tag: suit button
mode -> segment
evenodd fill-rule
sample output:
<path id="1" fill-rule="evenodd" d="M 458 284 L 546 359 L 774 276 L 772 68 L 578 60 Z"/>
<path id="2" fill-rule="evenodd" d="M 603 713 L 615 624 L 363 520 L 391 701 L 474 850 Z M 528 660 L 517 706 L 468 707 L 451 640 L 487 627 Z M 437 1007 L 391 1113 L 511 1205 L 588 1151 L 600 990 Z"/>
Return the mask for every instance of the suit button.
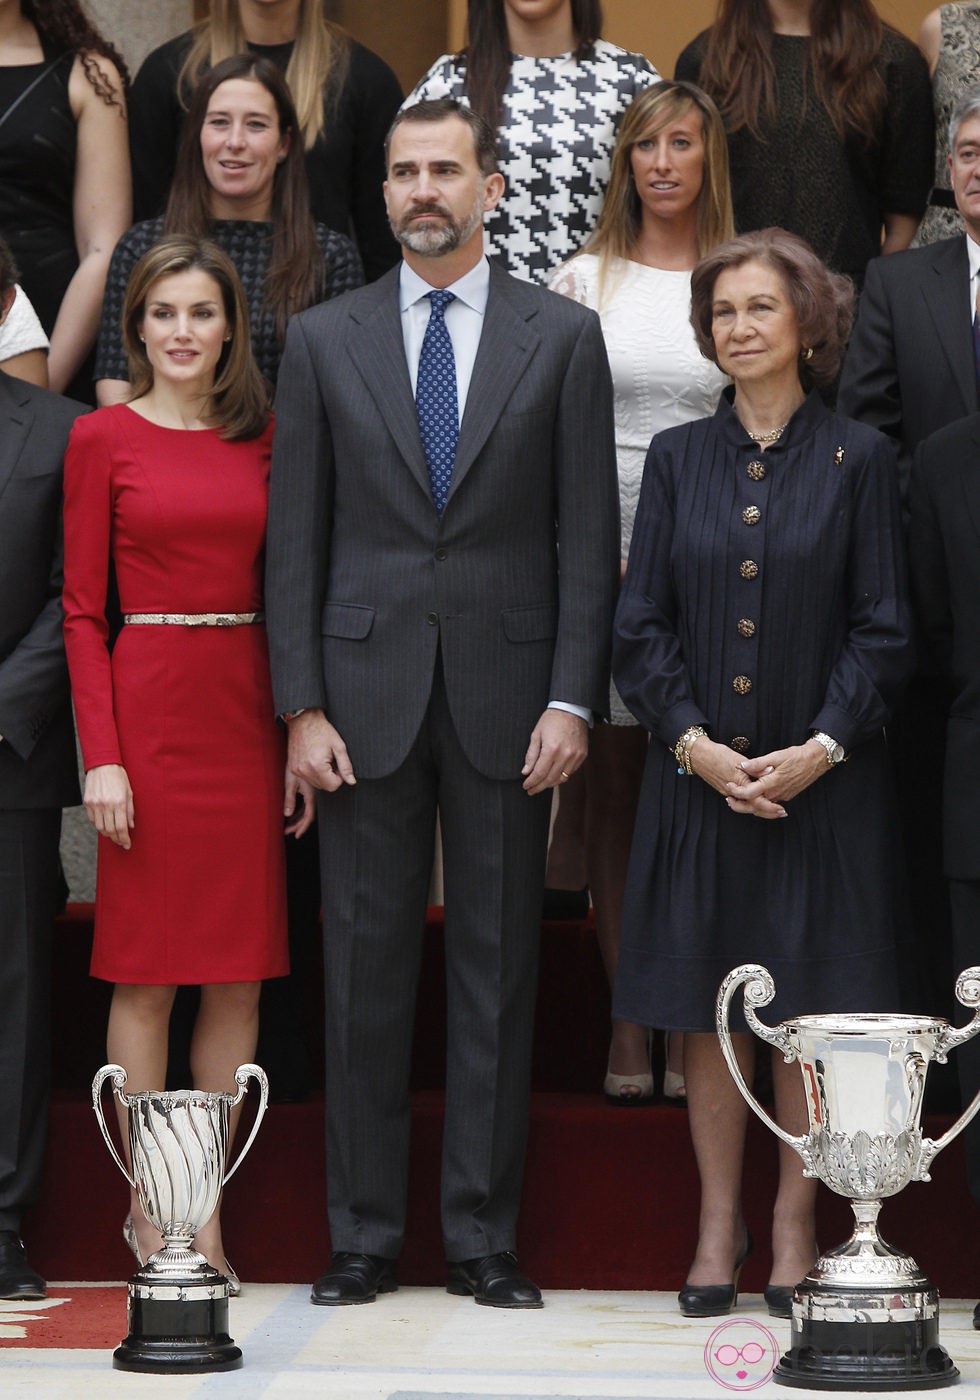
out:
<path id="1" fill-rule="evenodd" d="M 743 753 L 748 751 L 750 747 L 750 741 L 747 736 L 737 735 L 730 740 L 730 745 L 735 751 Z"/>
<path id="2" fill-rule="evenodd" d="M 759 568 L 756 562 L 752 560 L 744 560 L 739 567 L 740 576 L 745 580 L 752 580 L 756 578 L 759 572 Z"/>
<path id="3" fill-rule="evenodd" d="M 754 460 L 747 465 L 746 471 L 750 479 L 755 482 L 760 482 L 766 477 L 767 471 L 766 467 L 762 461 Z"/>
<path id="4" fill-rule="evenodd" d="M 747 525 L 752 526 L 758 523 L 761 518 L 761 511 L 758 507 L 753 505 L 745 508 L 742 512 L 742 516 L 743 522 Z"/>
<path id="5" fill-rule="evenodd" d="M 439 619 L 438 613 L 430 612 L 426 618 L 427 625 L 434 626 L 438 625 Z"/>
<path id="6" fill-rule="evenodd" d="M 751 679 L 743 675 L 739 675 L 734 678 L 732 683 L 735 693 L 741 696 L 745 696 L 749 694 L 753 688 Z"/>
<path id="7" fill-rule="evenodd" d="M 436 560 L 441 562 L 446 560 L 448 556 L 448 551 L 444 548 L 438 548 L 435 552 L 434 556 Z"/>
<path id="8" fill-rule="evenodd" d="M 756 624 L 752 619 L 743 618 L 738 621 L 737 628 L 740 636 L 747 639 L 752 638 L 756 631 Z"/>

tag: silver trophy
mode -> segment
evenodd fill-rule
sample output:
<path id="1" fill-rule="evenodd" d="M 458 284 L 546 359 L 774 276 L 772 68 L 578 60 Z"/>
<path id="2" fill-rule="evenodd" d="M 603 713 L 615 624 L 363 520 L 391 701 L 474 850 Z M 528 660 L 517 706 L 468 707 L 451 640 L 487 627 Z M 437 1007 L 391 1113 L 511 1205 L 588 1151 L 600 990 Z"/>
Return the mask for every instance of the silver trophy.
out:
<path id="1" fill-rule="evenodd" d="M 770 1027 L 760 1022 L 755 1011 L 773 1001 L 776 989 L 770 972 L 759 964 L 736 967 L 723 981 L 716 1000 L 716 1023 L 722 1050 L 736 1084 L 754 1113 L 803 1158 L 804 1175 L 821 1179 L 832 1190 L 850 1200 L 856 1223 L 850 1240 L 821 1257 L 793 1293 L 791 1347 L 777 1365 L 773 1377 L 782 1384 L 820 1389 L 882 1390 L 936 1388 L 954 1383 L 960 1374 L 938 1339 L 938 1292 L 911 1257 L 892 1247 L 879 1235 L 876 1221 L 883 1201 L 913 1181 L 928 1181 L 931 1161 L 963 1130 L 980 1108 L 980 1092 L 948 1132 L 934 1140 L 922 1136 L 920 1120 L 928 1066 L 980 1032 L 980 1009 L 963 1028 L 954 1028 L 944 1019 L 890 1014 L 808 1015 Z M 809 1133 L 797 1137 L 783 1130 L 754 1098 L 735 1057 L 728 1022 L 731 997 L 742 985 L 745 1018 L 750 1030 L 801 1067 L 809 1119 Z M 964 1007 L 980 1007 L 980 967 L 961 972 L 954 992 Z"/>
<path id="2" fill-rule="evenodd" d="M 134 1190 L 145 1215 L 164 1237 L 164 1247 L 151 1256 L 128 1284 L 128 1336 L 114 1353 L 114 1367 L 123 1370 L 157 1373 L 199 1372 L 234 1369 L 242 1365 L 242 1354 L 228 1334 L 228 1283 L 193 1246 L 194 1237 L 215 1213 L 223 1187 L 239 1167 L 256 1136 L 268 1103 L 268 1082 L 264 1071 L 255 1064 L 244 1064 L 235 1071 L 238 1094 L 191 1091 L 123 1093 L 128 1074 L 120 1065 L 108 1064 L 98 1071 L 92 1085 L 93 1105 L 103 1136 L 116 1163 Z M 242 1100 L 250 1077 L 258 1082 L 261 1097 L 252 1130 L 233 1166 L 226 1172 L 230 1111 Z M 131 1173 L 110 1136 L 102 1111 L 102 1088 L 110 1078 L 116 1098 L 128 1111 Z"/>

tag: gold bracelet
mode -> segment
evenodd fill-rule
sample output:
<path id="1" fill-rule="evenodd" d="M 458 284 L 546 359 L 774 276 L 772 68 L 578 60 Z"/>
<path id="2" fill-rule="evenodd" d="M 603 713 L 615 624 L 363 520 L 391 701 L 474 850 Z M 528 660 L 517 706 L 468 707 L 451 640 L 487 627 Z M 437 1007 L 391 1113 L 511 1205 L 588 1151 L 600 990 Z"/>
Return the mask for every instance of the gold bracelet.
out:
<path id="1" fill-rule="evenodd" d="M 706 728 L 701 725 L 694 725 L 685 730 L 677 741 L 673 751 L 678 767 L 677 774 L 691 776 L 693 772 L 691 764 L 691 749 L 699 737 L 706 737 Z"/>

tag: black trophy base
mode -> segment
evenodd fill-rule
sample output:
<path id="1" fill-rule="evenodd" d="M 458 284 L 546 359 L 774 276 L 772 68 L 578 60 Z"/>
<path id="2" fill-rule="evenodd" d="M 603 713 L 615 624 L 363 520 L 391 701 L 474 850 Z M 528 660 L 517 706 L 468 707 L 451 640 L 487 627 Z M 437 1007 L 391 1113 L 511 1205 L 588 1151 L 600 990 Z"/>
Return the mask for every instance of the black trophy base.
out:
<path id="1" fill-rule="evenodd" d="M 799 1324 L 794 1317 L 790 1349 L 782 1356 L 773 1373 L 773 1379 L 782 1385 L 820 1390 L 879 1391 L 933 1389 L 955 1384 L 960 1372 L 938 1340 L 938 1317 L 876 1321 L 853 1320 L 837 1322 L 808 1319 Z"/>
<path id="2" fill-rule="evenodd" d="M 228 1296 L 204 1297 L 200 1288 L 166 1288 L 167 1297 L 144 1296 L 150 1291 L 130 1284 L 128 1314 L 129 1334 L 113 1354 L 113 1367 L 120 1370 L 156 1374 L 187 1374 L 232 1370 L 242 1367 L 242 1352 L 228 1334 Z"/>

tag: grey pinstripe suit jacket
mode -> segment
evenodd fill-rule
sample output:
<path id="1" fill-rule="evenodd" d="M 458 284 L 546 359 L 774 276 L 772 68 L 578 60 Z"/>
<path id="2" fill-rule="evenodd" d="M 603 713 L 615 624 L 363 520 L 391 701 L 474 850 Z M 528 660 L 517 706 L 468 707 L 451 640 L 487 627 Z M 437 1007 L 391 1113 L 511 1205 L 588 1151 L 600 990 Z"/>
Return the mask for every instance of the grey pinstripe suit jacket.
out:
<path id="1" fill-rule="evenodd" d="M 598 319 L 591 311 L 493 268 L 484 326 L 463 418 L 449 499 L 441 518 L 432 503 L 404 351 L 399 311 L 397 268 L 378 282 L 296 316 L 290 325 L 279 381 L 270 508 L 266 602 L 277 711 L 320 706 L 345 739 L 358 777 L 382 778 L 400 766 L 418 732 L 427 704 L 439 644 L 453 719 L 467 757 L 484 776 L 503 779 L 519 775 L 531 730 L 550 700 L 565 700 L 604 713 L 608 702 L 608 653 L 619 560 L 618 500 L 610 375 Z"/>

